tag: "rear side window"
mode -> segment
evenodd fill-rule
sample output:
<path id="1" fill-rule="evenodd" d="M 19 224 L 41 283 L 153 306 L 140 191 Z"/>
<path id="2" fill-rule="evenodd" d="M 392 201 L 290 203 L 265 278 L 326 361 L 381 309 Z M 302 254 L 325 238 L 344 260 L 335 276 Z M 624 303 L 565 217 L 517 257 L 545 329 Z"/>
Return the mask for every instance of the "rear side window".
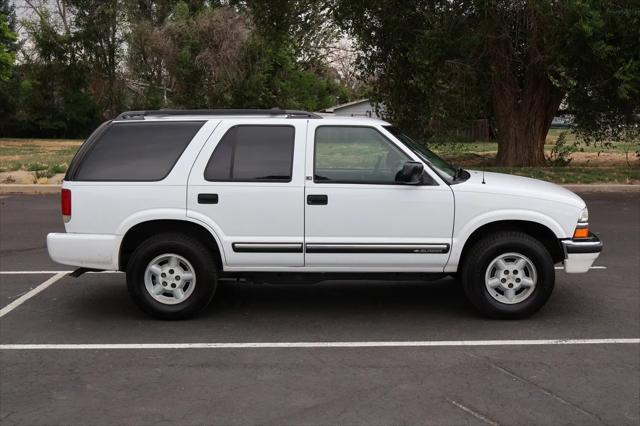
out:
<path id="1" fill-rule="evenodd" d="M 213 153 L 206 167 L 204 176 L 207 181 L 247 181 L 290 182 L 292 176 L 295 130 L 292 126 L 241 125 L 230 128 L 222 138 Z"/>
<path id="2" fill-rule="evenodd" d="M 86 181 L 158 181 L 164 179 L 169 173 L 187 146 L 198 131 L 203 126 L 204 121 L 196 122 L 157 122 L 115 123 L 106 128 L 99 138 L 90 148 L 81 160 L 79 168 L 75 175 L 73 180 Z"/>

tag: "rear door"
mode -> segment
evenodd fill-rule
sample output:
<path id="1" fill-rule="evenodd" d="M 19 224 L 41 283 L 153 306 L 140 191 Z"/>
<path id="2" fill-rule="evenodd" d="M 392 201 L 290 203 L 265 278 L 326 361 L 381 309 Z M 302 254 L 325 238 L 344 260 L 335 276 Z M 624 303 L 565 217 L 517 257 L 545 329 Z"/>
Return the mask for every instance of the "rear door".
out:
<path id="1" fill-rule="evenodd" d="M 227 265 L 232 269 L 248 268 L 253 270 L 295 266 L 303 266 L 304 208 L 302 201 L 304 194 L 304 148 L 307 120 L 269 118 L 261 120 L 223 120 L 216 129 L 196 160 L 189 177 L 187 207 L 189 216 L 207 223 L 213 228 L 221 240 Z"/>
<path id="2" fill-rule="evenodd" d="M 306 248 L 305 263 L 307 267 L 330 270 L 405 271 L 441 272 L 446 264 L 450 251 L 454 214 L 454 203 L 452 189 L 428 168 L 424 185 L 405 185 L 396 183 L 395 178 L 405 161 L 420 161 L 415 154 L 393 140 L 393 136 L 378 126 L 324 125 L 318 121 L 309 123 L 306 165 L 305 210 L 305 240 Z"/>

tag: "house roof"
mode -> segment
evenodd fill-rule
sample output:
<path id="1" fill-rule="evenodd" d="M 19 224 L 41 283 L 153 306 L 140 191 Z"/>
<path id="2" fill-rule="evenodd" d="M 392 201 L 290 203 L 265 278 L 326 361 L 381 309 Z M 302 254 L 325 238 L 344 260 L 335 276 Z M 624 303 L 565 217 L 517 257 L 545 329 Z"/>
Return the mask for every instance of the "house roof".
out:
<path id="1" fill-rule="evenodd" d="M 323 112 L 332 113 L 338 110 L 355 105 L 357 105 L 363 103 L 370 103 L 369 99 L 367 97 L 366 99 L 362 99 L 338 105 L 328 108 L 324 109 Z"/>

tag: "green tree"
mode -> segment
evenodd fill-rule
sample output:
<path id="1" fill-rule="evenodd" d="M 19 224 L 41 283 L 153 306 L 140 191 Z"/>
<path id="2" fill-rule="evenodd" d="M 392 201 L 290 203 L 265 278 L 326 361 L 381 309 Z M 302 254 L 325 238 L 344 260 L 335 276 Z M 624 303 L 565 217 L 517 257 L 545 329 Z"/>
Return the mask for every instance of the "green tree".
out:
<path id="1" fill-rule="evenodd" d="M 14 22 L 14 15 L 13 6 L 8 3 L 8 1 L 2 1 L 0 4 L 0 81 L 5 81 L 9 79 L 15 60 L 15 45 L 17 38 L 14 25 L 10 25 Z"/>
<path id="2" fill-rule="evenodd" d="M 128 2 L 126 12 L 129 29 L 125 36 L 127 45 L 126 65 L 129 88 L 135 94 L 128 104 L 135 109 L 148 109 L 159 108 L 167 105 L 167 94 L 168 76 L 163 62 L 162 55 L 156 53 L 157 34 L 174 10 L 178 0 L 137 0 Z"/>
<path id="3" fill-rule="evenodd" d="M 392 119 L 422 132 L 438 123 L 450 124 L 480 117 L 491 117 L 495 123 L 499 148 L 497 162 L 501 165 L 531 166 L 544 164 L 544 141 L 552 120 L 563 101 L 575 116 L 578 130 L 597 138 L 614 138 L 637 130 L 640 114 L 640 17 L 637 0 L 569 0 L 560 2 L 549 0 L 439 0 L 408 2 L 397 0 L 336 0 L 336 16 L 342 26 L 354 35 L 361 49 L 360 67 L 375 80 L 375 99 L 384 103 Z"/>
<path id="4" fill-rule="evenodd" d="M 16 25 L 14 5 L 7 0 L 0 0 L 0 135 L 7 135 L 12 127 L 13 119 L 15 115 L 18 90 L 18 84 L 15 77 L 15 55 L 18 47 L 15 26 Z"/>
<path id="5" fill-rule="evenodd" d="M 334 105 L 338 99 L 348 99 L 349 93 L 346 87 L 337 80 L 328 70 L 317 67 L 312 70 L 305 69 L 296 61 L 292 50 L 281 46 L 275 46 L 256 37 L 246 48 L 243 57 L 242 76 L 234 87 L 230 105 L 247 108 L 270 108 L 275 107 L 316 111 Z"/>
<path id="6" fill-rule="evenodd" d="M 23 49 L 23 60 L 17 71 L 19 86 L 18 98 L 14 121 L 15 123 L 15 135 L 53 137 L 85 137 L 99 122 L 99 109 L 90 92 L 89 87 L 90 66 L 83 58 L 81 44 L 74 33 L 71 18 L 66 9 L 55 17 L 45 6 L 33 9 L 37 16 L 34 21 L 25 21 L 24 27 L 29 43 L 29 49 Z"/>
<path id="7" fill-rule="evenodd" d="M 172 106 L 196 108 L 247 107 L 272 107 L 318 109 L 332 105 L 338 96 L 346 96 L 344 90 L 317 54 L 301 55 L 302 49 L 299 44 L 293 42 L 300 30 L 289 30 L 292 26 L 296 28 L 303 27 L 293 18 L 271 27 L 271 17 L 281 19 L 281 15 L 268 5 L 256 2 L 256 9 L 244 3 L 222 4 L 215 2 L 201 3 L 179 1 L 171 8 L 163 1 L 160 8 L 134 8 L 129 14 L 140 18 L 132 28 L 129 47 L 130 72 L 141 82 L 138 88 L 148 104 L 155 106 Z M 161 10 L 158 16 L 152 10 Z"/>
<path id="8" fill-rule="evenodd" d="M 247 10 L 250 14 L 256 29 L 260 38 L 269 44 L 291 50 L 297 62 L 303 67 L 308 69 L 318 66 L 322 68 L 325 64 L 327 54 L 340 35 L 340 30 L 334 21 L 331 12 L 330 2 L 326 0 L 248 0 L 237 2 L 238 6 Z"/>
<path id="9" fill-rule="evenodd" d="M 68 0 L 69 5 L 72 9 L 74 29 L 74 36 L 78 43 L 83 61 L 89 65 L 91 71 L 89 76 L 91 89 L 93 97 L 103 111 L 102 115 L 105 119 L 114 117 L 123 109 L 124 97 L 124 83 L 122 74 L 120 70 L 124 48 L 124 40 L 125 0 Z"/>
<path id="10" fill-rule="evenodd" d="M 348 100 L 352 93 L 340 80 L 338 74 L 329 66 L 328 57 L 339 38 L 341 32 L 333 20 L 329 2 L 325 0 L 248 0 L 244 1 L 231 2 L 250 16 L 255 30 L 251 43 L 245 53 L 245 72 L 235 93 L 234 101 L 239 105 L 248 106 L 292 108 L 314 110 L 322 109 L 333 105 L 339 100 Z"/>
<path id="11" fill-rule="evenodd" d="M 139 23 L 132 30 L 130 57 L 131 71 L 139 77 L 141 89 L 152 97 L 154 104 L 193 108 L 220 107 L 226 106 L 230 101 L 230 91 L 241 73 L 240 66 L 242 62 L 243 50 L 251 35 L 251 29 L 247 17 L 228 6 L 206 6 L 195 8 L 185 2 L 177 2 L 173 12 L 167 15 L 161 24 L 155 24 L 150 19 Z"/>

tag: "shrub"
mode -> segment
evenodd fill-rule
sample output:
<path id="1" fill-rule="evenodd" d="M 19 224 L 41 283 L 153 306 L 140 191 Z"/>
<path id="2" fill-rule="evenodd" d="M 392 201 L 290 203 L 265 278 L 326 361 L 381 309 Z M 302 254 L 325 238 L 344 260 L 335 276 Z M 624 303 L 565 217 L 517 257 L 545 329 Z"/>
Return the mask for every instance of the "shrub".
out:
<path id="1" fill-rule="evenodd" d="M 37 162 L 33 163 L 29 163 L 27 166 L 27 170 L 30 171 L 36 172 L 40 171 L 45 170 L 49 167 L 45 164 Z"/>
<path id="2" fill-rule="evenodd" d="M 572 160 L 571 155 L 578 150 L 575 144 L 568 143 L 566 139 L 566 132 L 561 132 L 555 142 L 553 146 L 547 159 L 548 163 L 552 166 L 559 167 L 564 167 L 569 165 Z"/>
<path id="3" fill-rule="evenodd" d="M 44 170 L 39 170 L 35 171 L 35 175 L 37 179 L 44 178 L 50 178 L 55 174 L 51 172 L 51 170 L 46 169 Z"/>
<path id="4" fill-rule="evenodd" d="M 54 174 L 65 173 L 67 169 L 67 165 L 65 164 L 55 164 L 50 167 L 50 170 L 53 175 Z"/>

